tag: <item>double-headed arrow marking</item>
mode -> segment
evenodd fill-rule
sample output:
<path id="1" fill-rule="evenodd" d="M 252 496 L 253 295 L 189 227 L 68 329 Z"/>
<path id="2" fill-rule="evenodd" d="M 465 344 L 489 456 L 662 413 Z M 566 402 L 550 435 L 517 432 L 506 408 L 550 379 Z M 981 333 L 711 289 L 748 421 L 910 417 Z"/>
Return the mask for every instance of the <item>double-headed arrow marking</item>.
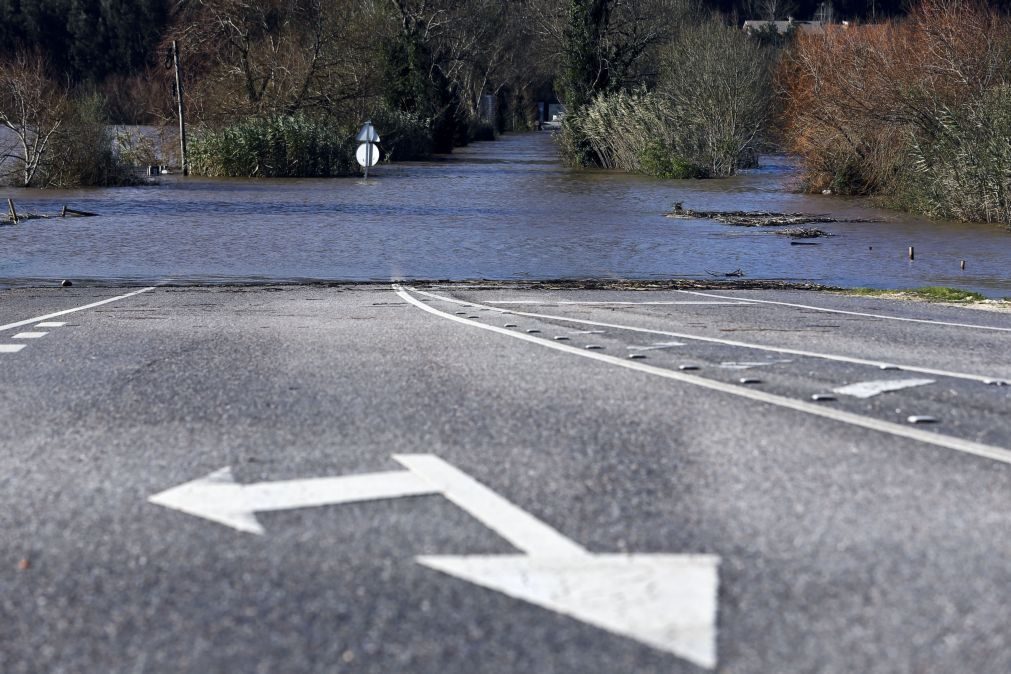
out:
<path id="1" fill-rule="evenodd" d="M 708 668 L 716 666 L 716 618 L 719 557 L 707 555 L 637 554 L 593 554 L 456 468 L 433 455 L 395 455 L 395 459 L 408 470 L 383 473 L 242 485 L 235 483 L 229 467 L 151 497 L 149 501 L 251 533 L 265 533 L 254 513 L 352 502 L 435 494 L 444 496 L 523 551 L 523 555 L 419 556 L 415 559 L 424 566 L 636 640 Z"/>

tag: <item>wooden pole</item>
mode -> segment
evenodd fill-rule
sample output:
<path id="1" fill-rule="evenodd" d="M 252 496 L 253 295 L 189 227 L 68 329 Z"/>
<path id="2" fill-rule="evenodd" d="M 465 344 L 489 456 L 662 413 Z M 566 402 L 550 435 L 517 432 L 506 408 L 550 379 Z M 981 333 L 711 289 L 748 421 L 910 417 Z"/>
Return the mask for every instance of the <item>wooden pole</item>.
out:
<path id="1" fill-rule="evenodd" d="M 187 153 L 186 132 L 184 111 L 183 88 L 178 46 L 177 41 L 172 40 L 172 56 L 175 75 L 179 125 L 180 143 L 180 164 L 183 175 L 188 175 L 188 167 L 186 157 Z"/>
<path id="2" fill-rule="evenodd" d="M 16 210 L 14 202 L 12 198 L 8 198 L 8 202 L 10 217 L 14 224 L 18 224 L 19 220 Z"/>

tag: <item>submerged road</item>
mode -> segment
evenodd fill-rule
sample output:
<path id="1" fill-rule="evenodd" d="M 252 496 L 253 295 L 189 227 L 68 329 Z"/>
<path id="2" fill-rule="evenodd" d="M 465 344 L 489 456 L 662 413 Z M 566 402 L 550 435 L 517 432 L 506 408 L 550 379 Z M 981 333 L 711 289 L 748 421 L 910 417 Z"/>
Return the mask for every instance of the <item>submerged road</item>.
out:
<path id="1" fill-rule="evenodd" d="M 935 305 L 786 291 L 564 291 L 419 285 L 396 286 L 14 290 L 0 295 L 0 672 L 735 672 L 1011 672 L 1011 314 Z"/>

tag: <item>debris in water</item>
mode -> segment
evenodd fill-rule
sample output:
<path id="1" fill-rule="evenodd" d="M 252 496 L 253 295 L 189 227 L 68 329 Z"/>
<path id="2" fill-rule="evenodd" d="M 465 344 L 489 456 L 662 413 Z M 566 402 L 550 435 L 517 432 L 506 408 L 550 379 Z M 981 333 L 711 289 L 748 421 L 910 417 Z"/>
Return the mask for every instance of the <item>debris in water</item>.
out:
<path id="1" fill-rule="evenodd" d="M 745 275 L 742 269 L 738 269 L 730 272 L 716 272 L 706 269 L 706 273 L 714 277 L 728 277 L 726 278 L 742 277 Z"/>
<path id="2" fill-rule="evenodd" d="M 775 230 L 775 234 L 786 236 L 797 239 L 804 239 L 825 237 L 834 236 L 834 235 L 817 228 L 795 227 L 787 229 Z"/>
<path id="3" fill-rule="evenodd" d="M 752 227 L 783 226 L 844 222 L 868 222 L 864 220 L 841 220 L 827 216 L 801 213 L 786 213 L 753 211 L 698 211 L 684 208 L 683 202 L 676 202 L 672 211 L 666 214 L 667 217 L 681 219 L 708 219 L 730 225 Z"/>

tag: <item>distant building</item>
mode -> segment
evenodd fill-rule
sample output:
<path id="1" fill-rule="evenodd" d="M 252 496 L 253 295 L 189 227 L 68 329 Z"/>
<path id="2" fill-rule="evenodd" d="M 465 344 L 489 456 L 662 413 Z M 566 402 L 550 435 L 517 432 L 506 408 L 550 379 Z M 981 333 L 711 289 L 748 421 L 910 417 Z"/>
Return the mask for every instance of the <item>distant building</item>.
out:
<path id="1" fill-rule="evenodd" d="M 746 32 L 756 32 L 768 30 L 774 30 L 780 34 L 787 34 L 791 29 L 798 30 L 805 33 L 820 34 L 824 33 L 826 24 L 820 21 L 797 21 L 792 19 L 780 21 L 754 20 L 748 20 L 744 22 L 743 29 Z"/>

